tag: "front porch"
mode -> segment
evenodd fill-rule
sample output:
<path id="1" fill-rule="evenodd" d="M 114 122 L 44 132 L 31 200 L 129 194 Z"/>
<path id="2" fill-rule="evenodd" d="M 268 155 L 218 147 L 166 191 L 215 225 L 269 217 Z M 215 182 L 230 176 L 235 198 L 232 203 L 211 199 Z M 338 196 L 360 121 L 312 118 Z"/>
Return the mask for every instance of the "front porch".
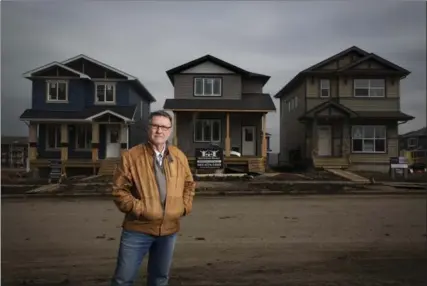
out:
<path id="1" fill-rule="evenodd" d="M 69 170 L 73 174 L 95 174 L 98 172 L 102 159 L 115 158 L 119 158 L 123 150 L 129 149 L 129 122 L 110 114 L 103 114 L 85 120 L 56 122 L 48 121 L 29 122 L 29 159 L 30 169 L 49 168 L 50 160 L 61 160 L 62 174 L 69 175 Z M 45 173 L 46 169 L 41 172 Z"/>
<path id="2" fill-rule="evenodd" d="M 206 148 L 213 145 L 221 147 L 224 151 L 224 168 L 232 168 L 244 172 L 265 172 L 267 152 L 266 119 L 266 113 L 260 112 L 243 112 L 239 111 L 231 112 L 227 112 L 208 110 L 210 111 L 174 111 L 174 132 L 172 140 L 173 144 L 179 147 L 187 156 L 191 167 L 195 170 L 196 160 L 195 156 L 196 148 Z M 241 157 L 235 155 L 237 151 Z"/>

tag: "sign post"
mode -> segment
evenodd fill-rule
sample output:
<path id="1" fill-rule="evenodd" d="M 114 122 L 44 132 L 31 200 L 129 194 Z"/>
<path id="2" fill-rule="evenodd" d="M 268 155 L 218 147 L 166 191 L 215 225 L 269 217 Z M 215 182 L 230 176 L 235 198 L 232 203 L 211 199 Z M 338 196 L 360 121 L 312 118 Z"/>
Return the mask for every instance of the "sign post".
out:
<path id="1" fill-rule="evenodd" d="M 398 173 L 403 174 L 404 178 L 407 179 L 408 177 L 408 165 L 407 158 L 405 157 L 390 157 L 390 174 L 393 180 L 396 179 L 396 174 Z"/>
<path id="2" fill-rule="evenodd" d="M 210 147 L 208 148 L 196 148 L 195 152 L 196 162 L 196 169 L 223 169 L 224 162 L 223 149 L 219 147 Z"/>

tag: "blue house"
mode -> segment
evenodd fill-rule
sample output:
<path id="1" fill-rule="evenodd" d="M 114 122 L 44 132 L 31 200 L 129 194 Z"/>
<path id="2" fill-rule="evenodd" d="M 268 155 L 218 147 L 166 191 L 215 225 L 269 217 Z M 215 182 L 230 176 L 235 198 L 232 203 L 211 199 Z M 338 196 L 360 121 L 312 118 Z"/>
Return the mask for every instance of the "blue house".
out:
<path id="1" fill-rule="evenodd" d="M 84 55 L 80 55 L 61 62 L 53 62 L 25 73 L 24 77 L 32 81 L 32 104 L 31 109 L 27 109 L 19 118 L 29 126 L 29 151 L 30 169 L 37 169 L 41 175 L 49 171 L 50 160 L 60 158 L 63 172 L 68 175 L 77 173 L 100 172 L 110 172 L 109 166 L 114 166 L 122 151 L 146 141 L 146 125 L 150 111 L 150 105 L 156 100 L 137 78 L 122 71 Z"/>

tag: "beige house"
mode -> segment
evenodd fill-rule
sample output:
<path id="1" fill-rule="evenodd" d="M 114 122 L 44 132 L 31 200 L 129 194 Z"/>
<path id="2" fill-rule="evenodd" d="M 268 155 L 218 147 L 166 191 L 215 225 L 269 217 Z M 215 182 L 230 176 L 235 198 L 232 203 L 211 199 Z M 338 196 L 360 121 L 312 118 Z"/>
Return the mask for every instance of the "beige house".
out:
<path id="1" fill-rule="evenodd" d="M 390 157 L 398 156 L 398 124 L 415 118 L 400 111 L 400 81 L 408 76 L 410 72 L 375 54 L 367 52 L 354 46 L 335 55 L 300 72 L 274 96 L 280 100 L 280 148 L 279 163 L 284 164 L 304 162 L 318 168 L 343 168 L 382 171 L 388 171 Z"/>

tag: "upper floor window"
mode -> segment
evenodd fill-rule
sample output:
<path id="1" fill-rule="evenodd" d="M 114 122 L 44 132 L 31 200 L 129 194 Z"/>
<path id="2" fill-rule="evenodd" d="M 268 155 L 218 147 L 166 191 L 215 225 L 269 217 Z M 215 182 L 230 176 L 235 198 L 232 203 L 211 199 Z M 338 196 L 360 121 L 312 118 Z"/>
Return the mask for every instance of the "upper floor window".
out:
<path id="1" fill-rule="evenodd" d="M 355 79 L 354 82 L 354 96 L 357 97 L 384 97 L 385 95 L 385 80 L 383 79 Z"/>
<path id="2" fill-rule="evenodd" d="M 56 81 L 47 81 L 47 101 L 52 102 L 64 102 L 68 100 L 68 86 L 67 81 L 62 81 L 58 80 Z"/>
<path id="3" fill-rule="evenodd" d="M 102 82 L 100 83 L 96 83 L 95 86 L 96 86 L 95 91 L 96 92 L 95 97 L 95 102 L 98 103 L 115 103 L 116 91 L 116 85 L 113 83 Z"/>
<path id="4" fill-rule="evenodd" d="M 328 79 L 321 79 L 320 82 L 320 97 L 324 98 L 329 97 L 330 97 L 330 80 Z"/>
<path id="5" fill-rule="evenodd" d="M 195 78 L 194 81 L 194 96 L 221 96 L 221 85 L 222 83 L 221 78 Z"/>

